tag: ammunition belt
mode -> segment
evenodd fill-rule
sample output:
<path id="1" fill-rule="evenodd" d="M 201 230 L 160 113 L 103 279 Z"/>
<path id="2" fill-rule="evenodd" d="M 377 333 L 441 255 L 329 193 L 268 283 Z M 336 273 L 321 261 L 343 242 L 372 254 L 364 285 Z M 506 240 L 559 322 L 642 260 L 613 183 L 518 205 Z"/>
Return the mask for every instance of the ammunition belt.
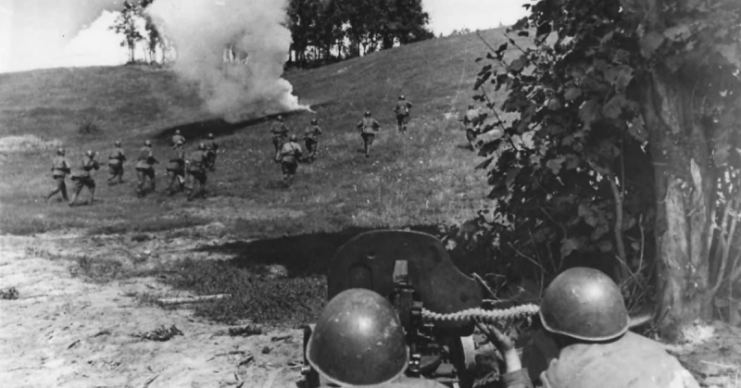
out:
<path id="1" fill-rule="evenodd" d="M 477 318 L 485 322 L 490 322 L 511 320 L 525 318 L 539 313 L 539 306 L 532 304 L 526 304 L 506 309 L 486 310 L 479 308 L 473 308 L 464 310 L 454 313 L 443 314 L 433 312 L 423 308 L 422 313 L 423 319 L 427 321 L 468 321 Z"/>

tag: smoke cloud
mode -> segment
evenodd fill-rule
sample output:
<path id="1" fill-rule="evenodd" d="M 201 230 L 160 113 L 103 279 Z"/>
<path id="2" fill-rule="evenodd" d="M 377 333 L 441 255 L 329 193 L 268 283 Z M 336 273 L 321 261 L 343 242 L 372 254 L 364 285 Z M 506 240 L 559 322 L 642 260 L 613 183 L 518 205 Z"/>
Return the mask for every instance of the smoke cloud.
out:
<path id="1" fill-rule="evenodd" d="M 65 55 L 64 48 L 79 32 L 90 24 L 106 10 L 119 10 L 124 0 L 0 0 L 0 34 L 4 38 L 0 38 L 0 71 L 16 71 L 59 66 L 59 60 Z"/>
<path id="2" fill-rule="evenodd" d="M 281 78 L 291 42 L 291 32 L 285 27 L 287 0 L 156 0 L 147 10 L 178 53 L 173 69 L 186 80 L 198 82 L 202 96 L 209 111 L 230 121 L 234 121 L 276 112 L 300 109 L 297 97 L 293 96 L 291 83 Z"/>

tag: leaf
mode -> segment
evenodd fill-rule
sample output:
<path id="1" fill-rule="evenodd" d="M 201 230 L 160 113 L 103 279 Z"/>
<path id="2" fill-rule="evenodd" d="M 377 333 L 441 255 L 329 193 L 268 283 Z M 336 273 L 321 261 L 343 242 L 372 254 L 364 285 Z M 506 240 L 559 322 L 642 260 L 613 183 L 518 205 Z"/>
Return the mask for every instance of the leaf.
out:
<path id="1" fill-rule="evenodd" d="M 606 253 L 612 251 L 612 249 L 613 247 L 611 242 L 609 241 L 603 241 L 598 244 L 598 248 L 601 252 Z"/>
<path id="2" fill-rule="evenodd" d="M 739 54 L 739 49 L 738 44 L 728 44 L 726 45 L 718 45 L 717 49 L 724 58 L 730 63 L 737 67 L 741 67 L 741 57 Z"/>
<path id="3" fill-rule="evenodd" d="M 582 247 L 581 243 L 578 239 L 574 238 L 569 238 L 562 241 L 561 250 L 560 248 L 561 257 L 564 258 L 570 255 L 573 251 L 578 250 Z"/>
<path id="4" fill-rule="evenodd" d="M 641 53 L 644 58 L 650 58 L 653 54 L 663 43 L 665 39 L 663 35 L 657 33 L 652 31 L 645 35 L 639 42 L 640 48 Z"/>
<path id="5" fill-rule="evenodd" d="M 519 32 L 518 31 L 517 36 L 525 37 L 529 37 L 529 32 L 526 30 L 524 30 Z"/>
<path id="6" fill-rule="evenodd" d="M 495 53 L 497 57 L 501 59 L 504 53 L 507 49 L 508 47 L 508 43 L 506 42 L 504 43 L 503 43 L 496 49 Z"/>
<path id="7" fill-rule="evenodd" d="M 507 69 L 510 72 L 518 73 L 527 66 L 528 62 L 528 57 L 524 54 L 522 54 L 522 55 L 511 63 L 510 64 Z"/>
<path id="8" fill-rule="evenodd" d="M 536 30 L 536 37 L 541 40 L 545 39 L 550 33 L 551 33 L 552 29 L 551 23 L 546 22 L 539 25 Z"/>
<path id="9" fill-rule="evenodd" d="M 585 204 L 579 204 L 578 211 L 578 216 L 582 218 L 589 226 L 595 227 L 599 224 L 599 220 L 591 207 Z"/>
<path id="10" fill-rule="evenodd" d="M 623 94 L 618 94 L 610 99 L 602 108 L 602 115 L 608 118 L 613 119 L 618 119 L 623 111 L 623 107 L 627 105 L 627 100 Z"/>
<path id="11" fill-rule="evenodd" d="M 679 24 L 681 25 L 674 26 L 667 29 L 663 32 L 663 36 L 670 40 L 675 41 L 682 41 L 688 38 L 691 34 L 690 27 L 686 24 Z"/>
<path id="12" fill-rule="evenodd" d="M 568 101 L 572 101 L 581 96 L 582 92 L 580 88 L 576 87 L 572 87 L 568 89 L 567 89 L 565 93 L 564 94 L 564 98 Z"/>
<path id="13" fill-rule="evenodd" d="M 595 228 L 591 234 L 590 237 L 592 241 L 595 241 L 602 237 L 603 235 L 609 231 L 609 229 L 607 225 L 603 223 L 599 223 Z"/>
<path id="14" fill-rule="evenodd" d="M 604 73 L 604 77 L 606 81 L 613 85 L 619 90 L 624 90 L 629 84 L 633 77 L 633 70 L 630 66 L 624 65 L 618 65 L 616 66 L 608 66 Z"/>
<path id="15" fill-rule="evenodd" d="M 600 104 L 596 99 L 592 99 L 584 102 L 579 109 L 579 117 L 583 123 L 586 128 L 590 128 L 591 124 L 599 118 L 600 112 Z"/>
<path id="16" fill-rule="evenodd" d="M 488 80 L 492 74 L 491 71 L 487 71 L 482 75 L 478 76 L 476 81 L 474 85 L 474 90 L 478 90 L 482 84 Z"/>
<path id="17" fill-rule="evenodd" d="M 554 175 L 558 175 L 561 169 L 563 162 L 567 159 L 563 156 L 559 156 L 559 157 L 552 159 L 548 160 L 546 164 L 546 167 L 551 170 L 551 171 Z"/>
<path id="18" fill-rule="evenodd" d="M 649 138 L 648 134 L 645 128 L 645 124 L 642 115 L 637 115 L 628 125 L 628 131 L 631 136 L 643 144 L 644 143 L 648 142 Z"/>
<path id="19" fill-rule="evenodd" d="M 560 101 L 556 98 L 552 98 L 548 100 L 547 107 L 549 110 L 556 111 L 562 108 L 562 105 Z"/>

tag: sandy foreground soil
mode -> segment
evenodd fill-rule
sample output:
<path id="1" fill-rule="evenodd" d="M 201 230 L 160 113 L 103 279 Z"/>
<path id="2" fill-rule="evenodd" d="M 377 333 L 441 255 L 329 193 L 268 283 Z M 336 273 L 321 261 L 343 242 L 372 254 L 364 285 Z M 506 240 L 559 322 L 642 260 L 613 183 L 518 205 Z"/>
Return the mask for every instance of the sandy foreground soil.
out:
<path id="1" fill-rule="evenodd" d="M 167 295 L 171 290 L 153 278 L 136 278 L 99 284 L 74 275 L 71 271 L 77 264 L 68 260 L 51 260 L 27 254 L 31 252 L 55 251 L 62 253 L 70 249 L 69 240 L 62 245 L 58 239 L 0 237 L 0 289 L 14 288 L 20 293 L 17 300 L 0 300 L 0 386 L 9 387 L 295 387 L 300 378 L 302 331 L 295 329 L 282 330 L 266 329 L 265 334 L 246 337 L 227 335 L 227 326 L 215 324 L 196 317 L 187 309 L 168 310 L 141 304 L 132 294 L 144 292 Z M 184 334 L 163 342 L 141 339 L 138 335 L 163 327 L 174 326 Z"/>
<path id="2" fill-rule="evenodd" d="M 263 328 L 263 334 L 246 337 L 228 335 L 228 326 L 216 324 L 194 316 L 186 305 L 174 310 L 142 303 L 135 295 L 143 293 L 165 297 L 186 296 L 152 277 L 136 277 L 98 283 L 78 274 L 80 263 L 57 258 L 86 256 L 94 260 L 115 258 L 124 265 L 145 266 L 149 263 L 173 260 L 187 254 L 203 260 L 226 259 L 209 253 L 193 253 L 204 244 L 223 244 L 227 238 L 211 232 L 221 227 L 217 224 L 201 227 L 197 238 L 169 232 L 141 239 L 126 234 L 101 237 L 80 237 L 73 234 L 33 237 L 16 237 L 0 236 L 0 289 L 16 288 L 19 299 L 0 301 L 0 387 L 296 387 L 301 380 L 300 369 L 303 332 L 298 329 Z M 741 387 L 741 328 L 716 323 L 698 326 L 689 343 L 666 346 L 698 379 L 703 387 Z M 152 341 L 140 337 L 164 326 L 168 328 L 173 326 L 183 333 L 165 341 Z"/>

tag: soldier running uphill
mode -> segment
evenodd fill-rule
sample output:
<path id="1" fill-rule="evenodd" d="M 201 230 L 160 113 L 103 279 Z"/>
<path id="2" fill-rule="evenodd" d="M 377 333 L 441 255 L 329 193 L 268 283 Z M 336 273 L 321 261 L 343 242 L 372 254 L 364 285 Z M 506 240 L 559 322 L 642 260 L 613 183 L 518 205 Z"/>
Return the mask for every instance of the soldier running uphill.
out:
<path id="1" fill-rule="evenodd" d="M 208 133 L 208 140 L 205 144 L 206 157 L 205 166 L 209 171 L 215 171 L 215 163 L 217 155 L 218 145 L 215 141 L 213 133 Z"/>
<path id="2" fill-rule="evenodd" d="M 108 184 L 111 185 L 115 183 L 116 179 L 118 180 L 118 183 L 123 183 L 123 164 L 126 160 L 125 155 L 121 147 L 121 142 L 116 140 L 114 148 L 109 155 L 108 168 L 109 166 L 109 173 Z"/>
<path id="3" fill-rule="evenodd" d="M 406 100 L 405 95 L 400 95 L 394 110 L 396 114 L 397 124 L 397 128 L 400 133 L 406 132 L 407 126 L 409 119 L 410 115 L 410 111 L 412 107 L 412 103 Z"/>
<path id="4" fill-rule="evenodd" d="M 317 119 L 311 119 L 311 126 L 307 127 L 304 132 L 304 138 L 305 144 L 308 154 L 307 161 L 313 162 L 315 159 L 318 146 L 318 136 L 322 134 L 322 130 L 318 125 Z"/>
<path id="5" fill-rule="evenodd" d="M 476 150 L 476 138 L 478 134 L 480 123 L 480 119 L 481 115 L 478 109 L 474 108 L 472 104 L 468 106 L 468 109 L 463 118 L 463 123 L 465 126 L 466 133 L 466 137 L 472 150 Z"/>
<path id="6" fill-rule="evenodd" d="M 143 147 L 140 150 L 137 159 L 136 168 L 138 181 L 137 194 L 140 197 L 146 194 L 144 187 L 147 180 L 149 180 L 149 191 L 155 192 L 155 177 L 154 164 L 159 163 L 153 155 L 152 146 L 150 141 L 146 140 Z"/>
<path id="7" fill-rule="evenodd" d="M 95 188 L 96 187 L 95 182 L 91 174 L 91 170 L 99 170 L 99 163 L 95 159 L 95 153 L 89 149 L 85 154 L 80 171 L 71 177 L 74 183 L 74 188 L 72 200 L 69 202 L 69 206 L 76 206 L 76 201 L 81 191 L 85 186 L 89 189 L 90 196 L 86 204 L 92 204 L 94 200 Z"/>
<path id="8" fill-rule="evenodd" d="M 172 145 L 172 148 L 176 150 L 183 148 L 186 141 L 186 139 L 181 135 L 181 131 L 179 129 L 175 131 L 175 135 L 173 136 L 171 141 Z"/>
<path id="9" fill-rule="evenodd" d="M 65 179 L 66 175 L 70 173 L 70 166 L 65 157 L 65 151 L 62 147 L 57 150 L 57 155 L 53 160 L 51 169 L 53 178 L 56 183 L 56 188 L 49 193 L 46 198 L 47 203 L 54 195 L 61 192 L 64 200 L 68 202 L 68 198 Z"/>
<path id="10" fill-rule="evenodd" d="M 284 124 L 282 116 L 278 115 L 276 119 L 271 125 L 272 142 L 276 153 L 280 151 L 281 148 L 287 137 L 289 130 L 285 124 Z"/>
<path id="11" fill-rule="evenodd" d="M 167 163 L 166 168 L 169 184 L 166 192 L 170 195 L 183 190 L 185 186 L 185 153 L 181 150 L 177 150 L 175 157 L 169 160 L 168 165 Z"/>
<path id="12" fill-rule="evenodd" d="M 285 142 L 276 156 L 276 161 L 280 161 L 283 175 L 283 181 L 287 184 L 289 184 L 296 172 L 299 160 L 302 155 L 302 150 L 300 146 L 297 142 L 297 135 L 291 135 L 288 142 Z"/>
<path id="13" fill-rule="evenodd" d="M 205 197 L 205 188 L 207 177 L 206 166 L 205 166 L 207 155 L 206 147 L 204 143 L 200 143 L 197 150 L 190 154 L 188 159 L 186 162 L 186 170 L 190 177 L 191 185 L 189 189 L 188 198 L 189 201 L 198 196 Z M 199 190 L 196 192 L 196 181 L 199 186 Z"/>
<path id="14" fill-rule="evenodd" d="M 359 121 L 356 127 L 361 130 L 361 136 L 363 140 L 364 144 L 364 151 L 366 158 L 369 157 L 370 149 L 375 138 L 376 133 L 379 131 L 380 125 L 376 120 L 371 117 L 371 111 L 366 111 L 363 118 Z"/>

